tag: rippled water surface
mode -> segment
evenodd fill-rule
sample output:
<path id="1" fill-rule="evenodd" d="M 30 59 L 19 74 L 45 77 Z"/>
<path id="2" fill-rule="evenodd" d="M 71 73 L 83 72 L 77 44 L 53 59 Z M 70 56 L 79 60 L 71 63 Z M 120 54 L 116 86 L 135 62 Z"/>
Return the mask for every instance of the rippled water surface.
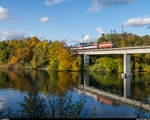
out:
<path id="1" fill-rule="evenodd" d="M 130 78 L 124 79 L 121 78 L 121 75 L 108 73 L 107 74 L 93 73 L 69 72 L 57 72 L 35 71 L 28 70 L 22 71 L 2 71 L 1 69 L 0 74 L 0 117 L 33 117 L 40 117 L 44 118 L 53 117 L 100 117 L 105 118 L 103 117 L 107 117 L 113 118 L 111 117 L 131 118 L 141 116 L 148 117 L 150 116 L 150 112 L 144 110 L 139 107 L 133 107 L 135 106 L 125 104 L 115 100 L 112 98 L 107 98 L 103 96 L 98 95 L 90 91 L 85 91 L 83 88 L 85 87 L 94 89 L 115 95 L 126 98 L 132 99 L 137 101 L 141 101 L 144 104 L 150 104 L 150 74 L 148 73 L 138 74 L 134 75 Z M 144 111 L 144 113 L 140 113 Z"/>

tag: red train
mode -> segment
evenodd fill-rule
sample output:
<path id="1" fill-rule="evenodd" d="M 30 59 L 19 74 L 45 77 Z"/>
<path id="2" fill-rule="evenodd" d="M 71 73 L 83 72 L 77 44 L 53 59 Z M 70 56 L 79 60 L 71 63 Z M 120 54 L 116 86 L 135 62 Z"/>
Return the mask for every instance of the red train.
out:
<path id="1" fill-rule="evenodd" d="M 114 47 L 114 44 L 111 42 L 103 42 L 105 43 L 100 43 L 98 44 L 98 48 L 110 48 Z"/>
<path id="2" fill-rule="evenodd" d="M 102 43 L 81 43 L 75 48 L 78 49 L 87 49 L 100 48 L 113 48 L 115 45 L 111 42 L 104 42 Z"/>

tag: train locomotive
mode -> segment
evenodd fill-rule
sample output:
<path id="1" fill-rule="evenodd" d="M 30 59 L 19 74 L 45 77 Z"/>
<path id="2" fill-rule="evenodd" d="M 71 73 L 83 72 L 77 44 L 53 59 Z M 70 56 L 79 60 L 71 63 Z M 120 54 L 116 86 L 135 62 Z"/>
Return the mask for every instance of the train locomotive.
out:
<path id="1" fill-rule="evenodd" d="M 115 44 L 113 42 L 109 42 L 95 43 L 89 43 L 83 42 L 79 44 L 76 48 L 77 49 L 92 49 L 96 48 L 94 49 L 103 48 L 111 48 L 115 47 Z"/>

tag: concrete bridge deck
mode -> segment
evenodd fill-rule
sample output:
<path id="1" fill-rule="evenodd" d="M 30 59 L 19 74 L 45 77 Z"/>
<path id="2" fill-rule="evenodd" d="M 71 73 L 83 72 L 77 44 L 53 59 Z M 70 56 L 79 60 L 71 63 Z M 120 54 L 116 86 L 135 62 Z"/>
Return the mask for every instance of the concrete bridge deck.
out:
<path id="1" fill-rule="evenodd" d="M 83 55 L 99 55 L 114 54 L 143 54 L 150 53 L 150 46 L 139 46 L 137 47 L 127 47 L 115 48 L 111 48 L 97 49 L 79 49 L 75 50 L 78 51 L 78 54 Z"/>

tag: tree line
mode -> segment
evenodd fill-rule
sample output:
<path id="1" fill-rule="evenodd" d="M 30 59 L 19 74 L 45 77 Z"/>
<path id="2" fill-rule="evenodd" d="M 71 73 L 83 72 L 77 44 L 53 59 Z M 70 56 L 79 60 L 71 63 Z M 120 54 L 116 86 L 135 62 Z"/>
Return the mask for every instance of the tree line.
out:
<path id="1" fill-rule="evenodd" d="M 47 66 L 51 70 L 71 70 L 76 71 L 80 70 L 81 59 L 80 56 L 79 56 L 72 54 L 72 50 L 68 47 L 67 46 L 65 42 L 61 41 L 62 42 L 56 41 L 54 42 L 46 40 L 40 41 L 38 38 L 34 37 L 30 37 L 32 38 L 28 38 L 19 40 L 13 40 L 1 41 L 0 44 L 0 65 L 19 65 L 17 64 L 24 66 L 32 66 L 33 69 L 36 69 L 40 67 Z"/>
<path id="2" fill-rule="evenodd" d="M 64 41 L 51 41 L 45 40 L 41 41 L 36 37 L 28 37 L 30 38 L 26 38 L 19 40 L 14 40 L 0 41 L 0 68 L 2 65 L 9 66 L 17 66 L 21 67 L 28 66 L 34 69 L 36 69 L 44 67 L 48 68 L 48 70 L 53 70 L 55 71 L 60 70 L 64 71 L 66 70 L 73 71 L 77 71 L 81 70 L 81 61 L 82 63 L 81 56 L 80 56 L 73 54 L 73 52 L 67 45 Z M 130 33 L 125 33 L 121 34 L 110 32 L 112 33 L 106 34 L 102 34 L 97 40 L 98 44 L 100 42 L 105 42 L 110 41 L 114 43 L 115 47 L 119 47 L 124 46 L 122 47 L 139 46 L 146 46 L 150 45 L 150 35 L 140 36 Z M 117 72 L 122 72 L 123 70 L 123 58 L 121 55 L 115 56 L 109 55 L 111 56 L 99 56 L 98 58 L 94 58 L 95 64 L 90 66 L 88 69 L 90 71 L 96 71 Z M 131 56 L 131 69 L 133 72 L 136 71 L 150 71 L 150 54 L 135 54 Z"/>
<path id="3" fill-rule="evenodd" d="M 122 34 L 118 33 L 115 33 L 115 31 L 108 34 L 104 34 L 104 32 L 98 39 L 98 43 L 101 42 L 107 42 L 109 41 L 114 43 L 115 45 L 115 47 L 123 47 L 121 46 L 125 47 L 140 46 L 150 46 L 150 36 L 148 35 L 141 36 L 134 34 L 130 33 L 126 33 L 126 32 Z"/>

